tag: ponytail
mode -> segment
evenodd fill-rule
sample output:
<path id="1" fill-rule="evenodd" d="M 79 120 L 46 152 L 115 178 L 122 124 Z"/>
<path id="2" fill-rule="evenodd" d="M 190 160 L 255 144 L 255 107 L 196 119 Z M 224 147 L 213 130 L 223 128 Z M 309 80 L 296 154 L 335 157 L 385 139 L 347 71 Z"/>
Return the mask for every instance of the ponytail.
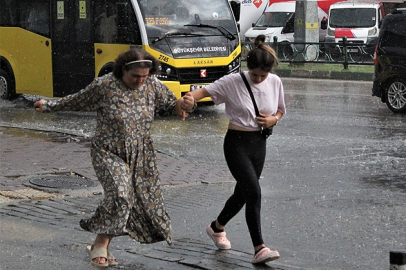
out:
<path id="1" fill-rule="evenodd" d="M 259 68 L 270 73 L 279 63 L 275 50 L 265 43 L 265 35 L 260 35 L 255 38 L 254 46 L 255 48 L 251 50 L 248 54 L 247 59 L 247 65 L 248 69 L 252 69 Z"/>

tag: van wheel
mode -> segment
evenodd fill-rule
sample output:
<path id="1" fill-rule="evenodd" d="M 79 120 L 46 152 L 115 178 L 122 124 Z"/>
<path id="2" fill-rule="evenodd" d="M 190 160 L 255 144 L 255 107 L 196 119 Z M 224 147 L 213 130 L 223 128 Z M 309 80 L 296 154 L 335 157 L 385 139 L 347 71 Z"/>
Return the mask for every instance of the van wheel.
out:
<path id="1" fill-rule="evenodd" d="M 406 81 L 401 79 L 395 79 L 389 86 L 386 92 L 386 98 L 385 96 L 386 103 L 390 110 L 395 113 L 399 113 L 406 112 Z"/>
<path id="2" fill-rule="evenodd" d="M 5 70 L 1 69 L 0 70 L 0 98 L 5 99 L 9 99 L 13 97 L 15 93 L 12 87 L 12 83 L 10 78 L 8 74 Z"/>

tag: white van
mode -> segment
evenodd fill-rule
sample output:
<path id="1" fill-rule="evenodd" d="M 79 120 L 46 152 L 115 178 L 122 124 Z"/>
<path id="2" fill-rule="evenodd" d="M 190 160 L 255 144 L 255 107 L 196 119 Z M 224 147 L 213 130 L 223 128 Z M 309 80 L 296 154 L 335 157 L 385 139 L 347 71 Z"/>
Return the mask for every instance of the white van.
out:
<path id="1" fill-rule="evenodd" d="M 266 10 L 270 4 L 270 0 L 264 1 L 266 0 L 229 0 L 229 1 L 233 8 L 233 4 L 236 6 L 239 17 L 237 21 L 237 25 L 239 29 L 240 37 L 241 41 L 243 41 L 243 37 L 245 32 L 251 27 Z M 233 10 L 235 12 L 237 11 Z"/>
<path id="2" fill-rule="evenodd" d="M 346 36 L 349 43 L 370 44 L 371 42 L 375 42 L 379 34 L 379 30 L 384 16 L 384 12 L 381 4 L 357 3 L 343 2 L 345 3 L 337 3 L 330 6 L 327 33 L 325 41 L 336 43 L 341 42 L 344 36 Z"/>
<path id="3" fill-rule="evenodd" d="M 294 42 L 294 22 L 296 5 L 296 1 L 286 1 L 284 2 L 276 2 L 272 3 L 262 16 L 258 20 L 254 25 L 245 32 L 244 37 L 245 42 L 253 42 L 258 35 L 262 34 L 266 36 L 266 42 L 273 42 L 275 36 L 279 42 Z M 341 0 L 326 0 L 322 1 L 317 1 L 318 7 L 318 18 L 319 26 L 321 26 L 321 21 L 327 21 L 329 6 Z M 326 30 L 320 28 L 319 37 L 320 42 L 325 40 Z"/>

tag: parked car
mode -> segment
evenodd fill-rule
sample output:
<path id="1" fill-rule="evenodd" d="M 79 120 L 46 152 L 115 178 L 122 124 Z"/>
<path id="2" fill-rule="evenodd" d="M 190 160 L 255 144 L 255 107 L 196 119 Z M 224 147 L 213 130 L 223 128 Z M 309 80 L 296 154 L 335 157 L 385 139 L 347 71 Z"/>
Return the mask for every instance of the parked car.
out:
<path id="1" fill-rule="evenodd" d="M 390 110 L 396 113 L 406 112 L 406 26 L 406 8 L 400 8 L 395 10 L 384 18 L 375 50 L 374 62 L 375 66 L 373 82 L 372 95 L 381 98 L 382 102 L 386 103 Z"/>

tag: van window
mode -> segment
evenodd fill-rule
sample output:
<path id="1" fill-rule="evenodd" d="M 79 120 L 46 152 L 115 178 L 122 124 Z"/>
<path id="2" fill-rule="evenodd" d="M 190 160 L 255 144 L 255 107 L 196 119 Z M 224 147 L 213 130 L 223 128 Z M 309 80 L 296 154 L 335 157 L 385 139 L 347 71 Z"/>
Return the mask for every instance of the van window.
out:
<path id="1" fill-rule="evenodd" d="M 283 27 L 288 20 L 292 14 L 292 12 L 266 12 L 259 18 L 255 26 L 258 27 Z"/>
<path id="2" fill-rule="evenodd" d="M 329 18 L 330 22 L 330 27 L 335 28 L 353 28 L 370 27 L 374 27 L 378 19 L 377 16 L 376 9 L 372 8 L 342 8 L 340 9 L 331 9 Z"/>

